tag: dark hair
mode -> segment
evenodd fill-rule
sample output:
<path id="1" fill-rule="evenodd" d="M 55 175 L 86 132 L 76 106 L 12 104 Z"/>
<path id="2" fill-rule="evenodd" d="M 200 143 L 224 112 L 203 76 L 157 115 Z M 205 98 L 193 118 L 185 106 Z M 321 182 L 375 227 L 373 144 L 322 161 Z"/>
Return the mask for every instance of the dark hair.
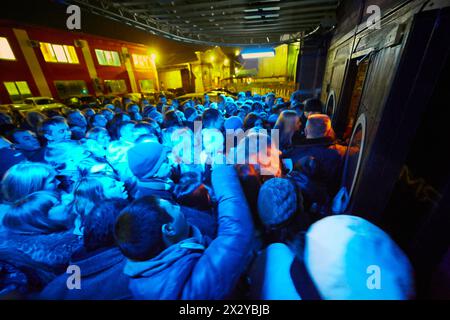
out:
<path id="1" fill-rule="evenodd" d="M 175 110 L 170 110 L 172 111 L 169 111 L 164 114 L 164 119 L 163 124 L 165 128 L 175 127 L 179 127 L 183 125 L 182 122 L 177 114 Z"/>
<path id="2" fill-rule="evenodd" d="M 156 256 L 165 249 L 165 245 L 162 236 L 162 225 L 169 223 L 173 220 L 169 214 L 160 206 L 159 199 L 153 196 L 147 196 L 136 200 L 125 208 L 120 214 L 115 225 L 115 240 L 122 253 L 127 257 L 134 260 L 143 261 L 150 259 Z"/>
<path id="3" fill-rule="evenodd" d="M 202 119 L 203 124 L 204 128 L 208 128 L 214 125 L 214 123 L 218 120 L 220 116 L 220 112 L 216 109 L 208 108 L 203 112 Z"/>
<path id="4" fill-rule="evenodd" d="M 211 200 L 210 191 L 208 187 L 201 182 L 201 178 L 198 173 L 194 172 L 186 172 L 180 179 L 179 183 L 175 186 L 174 193 L 178 203 L 185 206 L 195 208 L 199 210 L 207 210 L 211 208 L 212 204 Z"/>
<path id="5" fill-rule="evenodd" d="M 117 136 L 119 139 L 122 135 L 121 133 L 123 128 L 128 125 L 133 125 L 133 126 L 137 124 L 137 122 L 135 121 L 131 120 L 129 121 L 122 121 L 119 125 L 117 129 Z"/>
<path id="6" fill-rule="evenodd" d="M 54 117 L 44 120 L 40 126 L 39 131 L 40 134 L 42 135 L 51 133 L 50 127 L 55 126 L 55 125 L 64 123 L 67 124 L 66 120 L 62 117 L 56 116 L 58 117 Z"/>
<path id="7" fill-rule="evenodd" d="M 254 127 L 256 123 L 256 121 L 261 120 L 261 119 L 258 114 L 252 112 L 247 114 L 244 120 L 243 126 L 243 130 L 246 131 Z"/>
<path id="8" fill-rule="evenodd" d="M 11 142 L 16 143 L 17 143 L 15 136 L 18 133 L 24 133 L 30 131 L 25 129 L 16 128 L 9 132 L 7 136 L 5 137 L 8 138 Z"/>
<path id="9" fill-rule="evenodd" d="M 83 237 L 84 247 L 89 251 L 93 251 L 100 248 L 112 247 L 115 243 L 114 234 L 114 228 L 116 219 L 120 212 L 125 206 L 126 202 L 119 200 L 106 200 L 99 203 L 89 214 L 84 216 L 83 223 L 84 228 L 83 231 Z"/>
<path id="10" fill-rule="evenodd" d="M 113 140 L 117 140 L 119 135 L 118 136 L 118 131 L 120 124 L 124 121 L 123 118 L 125 115 L 129 115 L 128 114 L 123 112 L 120 112 L 116 113 L 111 121 L 107 124 L 107 128 L 112 139 Z"/>

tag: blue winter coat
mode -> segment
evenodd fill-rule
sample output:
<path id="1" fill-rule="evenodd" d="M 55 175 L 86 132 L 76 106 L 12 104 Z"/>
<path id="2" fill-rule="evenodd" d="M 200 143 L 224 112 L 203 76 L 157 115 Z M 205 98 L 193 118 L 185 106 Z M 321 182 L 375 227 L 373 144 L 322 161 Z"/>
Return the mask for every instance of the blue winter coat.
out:
<path id="1" fill-rule="evenodd" d="M 212 175 L 212 184 L 218 200 L 218 236 L 208 245 L 196 227 L 193 237 L 171 246 L 154 258 L 147 261 L 128 261 L 124 269 L 125 274 L 131 277 L 130 282 L 130 289 L 136 299 L 225 299 L 230 295 L 247 264 L 251 248 L 254 230 L 249 208 L 239 182 L 235 169 L 231 166 L 221 165 L 214 169 Z"/>

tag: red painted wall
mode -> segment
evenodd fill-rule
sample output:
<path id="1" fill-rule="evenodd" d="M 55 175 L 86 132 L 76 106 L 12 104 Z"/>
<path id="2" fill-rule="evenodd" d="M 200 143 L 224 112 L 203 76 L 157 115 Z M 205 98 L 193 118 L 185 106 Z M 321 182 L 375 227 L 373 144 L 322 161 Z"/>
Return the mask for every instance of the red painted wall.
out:
<path id="1" fill-rule="evenodd" d="M 86 40 L 89 46 L 98 78 L 105 80 L 125 80 L 128 92 L 132 91 L 128 74 L 123 59 L 121 59 L 121 67 L 105 66 L 98 65 L 95 49 L 99 49 L 122 52 L 122 47 L 128 48 L 136 82 L 139 91 L 139 80 L 143 80 L 152 79 L 156 85 L 156 70 L 152 69 L 146 70 L 135 68 L 131 58 L 131 54 L 148 54 L 147 47 L 143 45 L 132 43 L 74 32 L 17 24 L 9 21 L 0 21 L 0 36 L 6 36 L 18 61 L 10 61 L 0 60 L 0 81 L 2 84 L 0 91 L 0 104 L 11 103 L 8 94 L 3 84 L 4 81 L 15 81 L 26 80 L 34 96 L 39 94 L 30 71 L 22 54 L 18 43 L 12 29 L 14 28 L 21 29 L 26 31 L 30 40 L 55 44 L 68 45 L 74 46 L 75 40 Z M 75 47 L 76 53 L 80 64 L 50 63 L 45 61 L 43 56 L 39 47 L 35 47 L 34 50 L 51 92 L 54 98 L 59 98 L 53 81 L 64 80 L 81 80 L 86 82 L 90 94 L 95 94 L 93 82 L 90 76 L 80 47 Z"/>
<path id="2" fill-rule="evenodd" d="M 26 81 L 33 95 L 38 95 L 39 93 L 27 64 L 21 50 L 18 42 L 13 32 L 12 28 L 3 27 L 0 23 L 0 37 L 6 37 L 14 53 L 16 59 L 15 61 L 5 60 L 0 60 L 0 104 L 4 104 L 11 103 L 10 98 L 6 89 L 3 82 L 16 81 Z"/>

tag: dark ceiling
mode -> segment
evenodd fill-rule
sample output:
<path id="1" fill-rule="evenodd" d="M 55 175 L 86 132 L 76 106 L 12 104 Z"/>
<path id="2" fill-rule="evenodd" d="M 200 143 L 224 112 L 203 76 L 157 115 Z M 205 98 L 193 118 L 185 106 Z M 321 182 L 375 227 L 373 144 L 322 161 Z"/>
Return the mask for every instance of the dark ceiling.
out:
<path id="1" fill-rule="evenodd" d="M 153 1 L 131 0 L 67 0 L 66 3 L 76 4 L 83 9 L 99 15 L 113 19 L 134 27 L 171 39 L 195 44 L 240 46 L 245 45 L 277 44 L 296 41 L 307 34 L 314 32 L 321 28 L 327 28 L 335 25 L 335 11 L 339 4 L 338 0 L 225 0 L 218 1 L 202 0 L 157 0 Z"/>

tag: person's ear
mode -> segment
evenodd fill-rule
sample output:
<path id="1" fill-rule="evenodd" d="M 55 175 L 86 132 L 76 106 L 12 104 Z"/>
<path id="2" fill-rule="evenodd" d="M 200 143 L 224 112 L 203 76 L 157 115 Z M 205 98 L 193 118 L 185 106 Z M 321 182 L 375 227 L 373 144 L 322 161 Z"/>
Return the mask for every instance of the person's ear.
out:
<path id="1" fill-rule="evenodd" d="M 162 226 L 162 231 L 163 235 L 169 238 L 175 236 L 175 230 L 172 225 L 171 223 L 167 223 Z"/>
<path id="2" fill-rule="evenodd" d="M 46 140 L 51 141 L 52 140 L 52 136 L 47 134 L 44 134 L 44 138 L 45 136 Z"/>

